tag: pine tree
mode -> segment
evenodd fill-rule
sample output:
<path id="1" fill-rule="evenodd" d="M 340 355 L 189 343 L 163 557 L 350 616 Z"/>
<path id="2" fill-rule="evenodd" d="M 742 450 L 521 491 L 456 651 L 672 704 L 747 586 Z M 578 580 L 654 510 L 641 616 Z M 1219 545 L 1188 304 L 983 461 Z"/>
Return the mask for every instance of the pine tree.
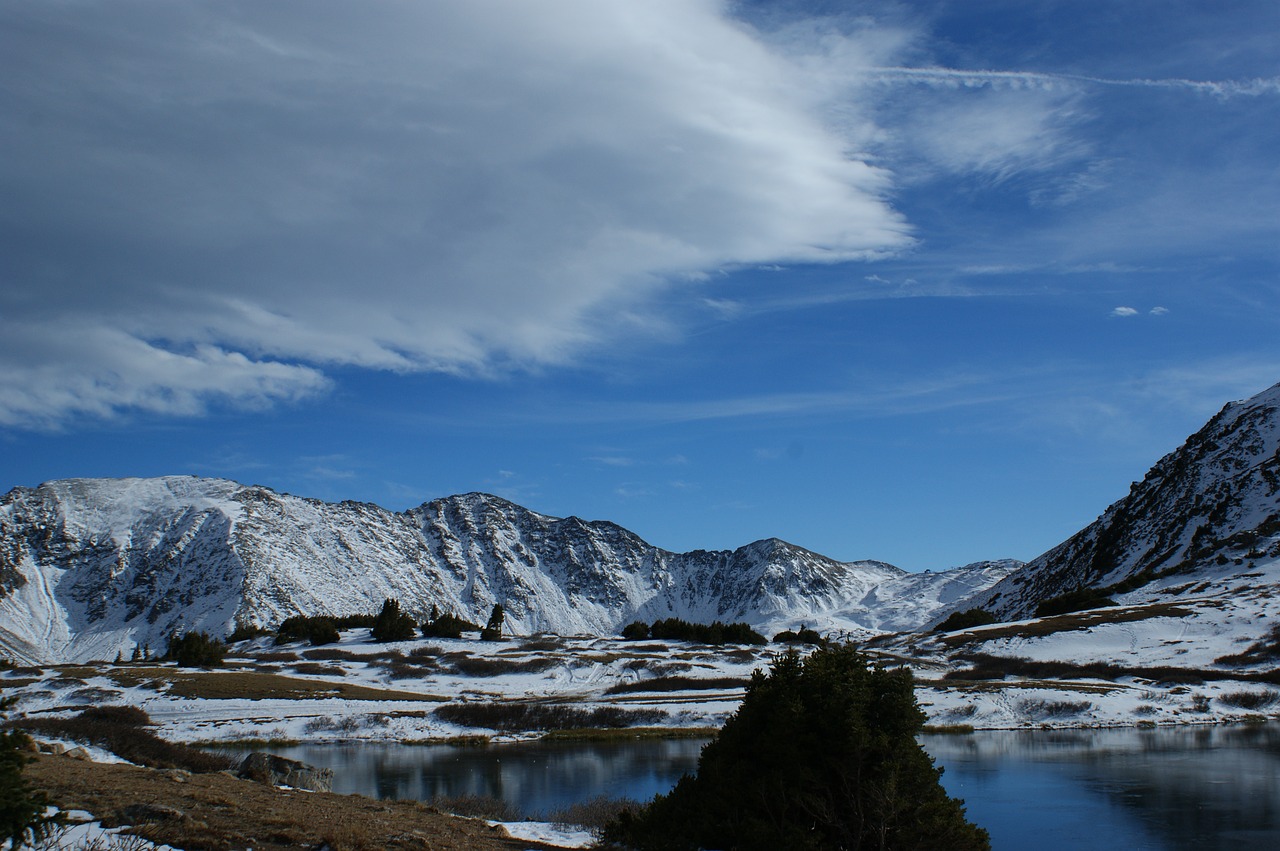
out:
<path id="1" fill-rule="evenodd" d="M 388 598 L 384 602 L 382 609 L 375 619 L 371 631 L 371 636 L 374 641 L 381 642 L 391 642 L 408 640 L 414 638 L 417 631 L 417 625 L 413 619 L 401 611 L 398 600 Z"/>
<path id="2" fill-rule="evenodd" d="M 486 626 L 481 632 L 481 639 L 485 641 L 496 641 L 501 639 L 505 616 L 504 608 L 498 604 L 494 604 L 490 617 Z"/>
<path id="3" fill-rule="evenodd" d="M 48 817 L 44 814 L 49 802 L 44 794 L 32 789 L 23 777 L 22 772 L 29 759 L 26 750 L 30 738 L 19 730 L 0 731 L 0 842 L 7 840 L 11 848 L 21 848 L 25 843 L 37 841 L 62 822 L 58 816 Z M 14 704 L 14 698 L 0 699 L 0 715 Z"/>
<path id="4" fill-rule="evenodd" d="M 915 701 L 910 671 L 873 666 L 851 646 L 821 648 L 804 660 L 794 651 L 776 657 L 769 675 L 755 672 L 740 708 L 702 753 L 696 775 L 684 777 L 669 794 L 659 796 L 636 815 L 624 815 L 605 829 L 605 839 L 646 851 L 691 851 L 698 848 L 732 848 L 741 851 L 791 851 L 943 849 L 950 851 L 981 851 L 990 847 L 987 832 L 966 821 L 962 802 L 949 797 L 939 782 L 941 772 L 914 739 L 925 718 Z"/>

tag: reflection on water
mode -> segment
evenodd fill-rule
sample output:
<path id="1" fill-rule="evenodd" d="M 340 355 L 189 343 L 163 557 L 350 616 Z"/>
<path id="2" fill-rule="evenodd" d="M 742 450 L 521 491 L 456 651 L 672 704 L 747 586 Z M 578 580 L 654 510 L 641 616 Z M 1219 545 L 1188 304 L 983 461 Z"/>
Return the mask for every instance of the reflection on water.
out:
<path id="1" fill-rule="evenodd" d="M 1280 725 L 1110 730 L 983 732 L 960 736 L 926 735 L 921 742 L 946 771 L 942 780 L 950 794 L 965 799 L 969 818 L 990 831 L 996 851 L 1103 849 L 1134 851 L 1173 851 L 1215 849 L 1280 849 Z M 694 770 L 703 740 L 633 740 L 617 742 L 540 742 L 482 747 L 388 745 L 303 746 L 277 751 L 283 755 L 335 769 L 334 791 L 390 798 L 426 799 L 465 794 L 492 795 L 507 800 L 527 815 L 537 815 L 602 795 L 643 800 L 670 789 L 683 773 Z"/>
<path id="2" fill-rule="evenodd" d="M 334 769 L 334 792 L 359 793 L 380 798 L 428 800 L 438 797 L 475 794 L 493 796 L 510 802 L 526 815 L 542 814 L 602 795 L 646 800 L 673 787 L 682 774 L 694 771 L 704 739 L 636 739 L 606 742 L 535 742 L 487 746 L 317 745 L 275 749 L 282 756 Z"/>
<path id="3" fill-rule="evenodd" d="M 1258 726 L 1178 728 L 1153 730 L 1100 730 L 988 732 L 965 736 L 925 736 L 922 743 L 946 771 L 942 781 L 952 795 L 965 799 L 969 818 L 990 830 L 995 850 L 1036 847 L 1037 851 L 1086 848 L 1164 849 L 1280 849 L 1280 727 Z"/>

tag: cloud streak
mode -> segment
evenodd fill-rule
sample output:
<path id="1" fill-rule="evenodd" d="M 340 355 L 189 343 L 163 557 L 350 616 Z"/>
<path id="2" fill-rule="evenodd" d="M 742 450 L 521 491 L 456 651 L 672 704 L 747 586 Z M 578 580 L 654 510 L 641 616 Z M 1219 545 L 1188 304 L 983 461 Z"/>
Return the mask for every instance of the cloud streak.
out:
<path id="1" fill-rule="evenodd" d="M 865 117 L 838 128 L 828 121 L 828 67 L 759 37 L 713 0 L 562 0 L 473 4 L 154 4 L 124 0 L 109 4 L 10 4 L 0 11 L 0 129 L 7 140 L 0 175 L 7 197 L 0 219 L 1 317 L 7 329 L 39 328 L 43 333 L 0 337 L 0 424 L 42 427 L 79 415 L 106 416 L 129 410 L 188 415 L 214 401 L 257 404 L 323 393 L 330 365 L 478 375 L 572 361 L 590 348 L 640 328 L 655 293 L 728 264 L 843 261 L 899 251 L 913 242 L 910 228 L 886 200 L 891 176 L 851 152 L 850 140 L 875 130 Z M 851 41 L 843 52 L 878 60 Z"/>
<path id="2" fill-rule="evenodd" d="M 973 88 L 991 87 L 998 88 L 1057 90 L 1083 83 L 1101 86 L 1182 90 L 1222 98 L 1270 96 L 1280 95 L 1280 78 L 1257 78 L 1246 80 L 1207 81 L 1173 78 L 1156 79 L 1144 78 L 1118 79 L 1074 74 L 987 70 L 968 70 L 934 67 L 872 67 L 861 70 L 867 77 L 884 82 L 912 82 L 952 88 L 964 87 Z"/>

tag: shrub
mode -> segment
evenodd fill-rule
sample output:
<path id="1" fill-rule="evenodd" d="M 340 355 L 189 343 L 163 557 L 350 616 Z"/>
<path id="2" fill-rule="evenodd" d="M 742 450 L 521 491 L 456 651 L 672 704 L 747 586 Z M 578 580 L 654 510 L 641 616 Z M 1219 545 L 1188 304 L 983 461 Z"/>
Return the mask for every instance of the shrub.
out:
<path id="1" fill-rule="evenodd" d="M 626 640 L 645 640 L 650 637 L 648 624 L 640 621 L 635 621 L 625 626 L 621 632 L 621 637 Z"/>
<path id="2" fill-rule="evenodd" d="M 375 619 L 371 628 L 371 637 L 374 641 L 383 643 L 410 640 L 416 635 L 416 623 L 411 617 L 401 611 L 399 601 L 391 598 L 385 600 L 382 609 Z"/>
<path id="3" fill-rule="evenodd" d="M 167 661 L 174 661 L 181 667 L 216 667 L 222 664 L 227 648 L 221 640 L 211 638 L 206 632 L 194 632 L 179 636 L 176 632 L 170 639 L 167 651 L 163 659 Z"/>
<path id="4" fill-rule="evenodd" d="M 611 706 L 589 709 L 559 704 L 504 703 L 455 703 L 442 706 L 434 710 L 434 715 L 447 723 L 512 732 L 534 730 L 557 730 L 599 728 L 618 728 L 658 723 L 667 716 L 660 710 L 629 710 Z"/>
<path id="5" fill-rule="evenodd" d="M 511 673 L 539 673 L 550 669 L 560 664 L 557 660 L 549 658 L 534 658 L 522 660 L 486 658 L 463 655 L 451 656 L 447 657 L 456 672 L 464 676 L 485 677 Z"/>
<path id="6" fill-rule="evenodd" d="M 643 692 L 669 692 L 691 690 L 714 690 L 742 688 L 748 684 L 747 680 L 729 677 L 713 678 L 695 678 L 680 676 L 662 676 L 635 682 L 617 684 L 606 689 L 604 694 L 617 694 Z"/>
<path id="7" fill-rule="evenodd" d="M 797 631 L 783 631 L 774 636 L 774 643 L 801 644 L 821 646 L 827 644 L 826 640 L 816 630 L 804 627 Z"/>
<path id="8" fill-rule="evenodd" d="M 1219 695 L 1217 700 L 1228 706 L 1254 711 L 1273 706 L 1280 698 L 1274 692 L 1237 691 Z"/>
<path id="9" fill-rule="evenodd" d="M 307 640 L 313 647 L 337 642 L 340 638 L 339 630 L 334 620 L 326 616 L 299 616 L 287 617 L 277 629 L 276 640 L 278 644 Z"/>
<path id="10" fill-rule="evenodd" d="M 233 630 L 228 636 L 226 640 L 227 644 L 232 644 L 263 636 L 269 634 L 269 630 L 263 628 L 252 624 L 238 622 Z"/>
<path id="11" fill-rule="evenodd" d="M 433 618 L 423 623 L 420 628 L 422 636 L 426 638 L 437 638 L 460 639 L 464 632 L 472 632 L 481 630 L 479 626 L 450 614 L 445 614 Z"/>
<path id="12" fill-rule="evenodd" d="M 95 707 L 70 718 L 23 719 L 22 726 L 27 730 L 99 746 L 128 761 L 155 768 L 179 768 L 195 772 L 217 772 L 228 768 L 231 763 L 228 759 L 184 745 L 167 742 L 142 728 L 149 720 L 144 711 L 125 707 Z"/>
<path id="13" fill-rule="evenodd" d="M 992 613 L 980 608 L 975 608 L 960 612 L 954 612 L 934 628 L 934 632 L 946 632 L 957 631 L 997 623 L 998 619 Z"/>
<path id="14" fill-rule="evenodd" d="M 681 640 L 715 645 L 728 644 L 745 644 L 762 645 L 767 643 L 766 639 L 745 623 L 724 624 L 718 620 L 709 625 L 692 623 L 676 618 L 670 618 L 654 622 L 649 628 L 649 638 L 668 640 Z"/>
<path id="15" fill-rule="evenodd" d="M 30 737 L 18 730 L 0 731 L 0 840 L 7 840 L 10 847 L 21 848 L 29 841 L 33 844 L 55 829 L 60 823 L 60 819 L 47 817 L 45 813 L 49 802 L 43 793 L 31 788 L 21 774 L 30 757 L 26 752 Z M 14 702 L 12 698 L 0 700 L 0 713 L 8 710 Z"/>
<path id="16" fill-rule="evenodd" d="M 616 820 L 624 812 L 636 813 L 642 806 L 637 800 L 629 798 L 613 798 L 602 795 L 590 800 L 573 804 L 566 808 L 545 814 L 544 820 L 558 824 L 571 825 L 593 829 L 600 829 L 610 822 Z"/>
<path id="17" fill-rule="evenodd" d="M 636 815 L 624 814 L 605 828 L 604 839 L 644 850 L 689 851 L 698 848 L 734 848 L 742 851 L 876 848 L 881 849 L 936 848 L 965 851 L 990 848 L 987 832 L 967 822 L 961 802 L 948 797 L 938 781 L 941 772 L 915 740 L 925 718 L 915 701 L 910 670 L 874 667 L 854 649 L 848 646 L 819 649 L 804 660 L 794 650 L 776 657 L 769 674 L 755 673 L 743 702 L 714 741 L 703 748 L 696 775 L 686 775 L 668 795 L 660 795 Z"/>
<path id="18" fill-rule="evenodd" d="M 1083 610 L 1118 605 L 1109 598 L 1104 590 L 1093 588 L 1083 588 L 1043 600 L 1037 606 L 1035 613 L 1037 618 L 1069 613 Z"/>

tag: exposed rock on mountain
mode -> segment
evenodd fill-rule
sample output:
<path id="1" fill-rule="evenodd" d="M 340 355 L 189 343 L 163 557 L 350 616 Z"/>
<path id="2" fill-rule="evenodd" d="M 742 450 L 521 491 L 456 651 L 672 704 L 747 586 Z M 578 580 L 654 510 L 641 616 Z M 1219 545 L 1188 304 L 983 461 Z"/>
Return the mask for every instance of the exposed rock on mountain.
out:
<path id="1" fill-rule="evenodd" d="M 137 646 L 161 652 L 172 631 L 202 630 L 221 636 L 237 624 L 273 627 L 289 615 L 375 612 L 385 598 L 398 598 L 404 610 L 420 619 L 434 607 L 482 622 L 495 602 L 504 605 L 508 627 L 518 633 L 611 634 L 630 621 L 677 617 L 695 621 L 745 621 L 767 632 L 806 625 L 861 634 L 921 626 L 940 608 L 984 589 L 1020 564 L 1016 562 L 986 562 L 940 573 L 910 574 L 880 562 L 838 562 L 772 538 L 732 551 L 675 554 L 652 546 L 616 524 L 543 516 L 491 495 L 471 494 L 436 500 L 401 514 L 360 502 L 326 503 L 223 480 L 170 477 L 154 479 L 64 480 L 12 491 L 0 501 L 0 654 L 19 660 L 39 662 L 129 657 Z"/>
<path id="2" fill-rule="evenodd" d="M 1280 556 L 1280 424 L 1280 384 L 1244 401 L 1228 404 L 1180 448 L 1161 459 L 1127 496 L 1113 504 L 1093 524 L 1001 581 L 974 602 L 1008 620 L 1030 617 L 1043 600 L 1083 588 L 1102 588 L 1122 592 L 1138 589 L 1154 579 L 1183 575 L 1208 566 L 1224 566 Z"/>

